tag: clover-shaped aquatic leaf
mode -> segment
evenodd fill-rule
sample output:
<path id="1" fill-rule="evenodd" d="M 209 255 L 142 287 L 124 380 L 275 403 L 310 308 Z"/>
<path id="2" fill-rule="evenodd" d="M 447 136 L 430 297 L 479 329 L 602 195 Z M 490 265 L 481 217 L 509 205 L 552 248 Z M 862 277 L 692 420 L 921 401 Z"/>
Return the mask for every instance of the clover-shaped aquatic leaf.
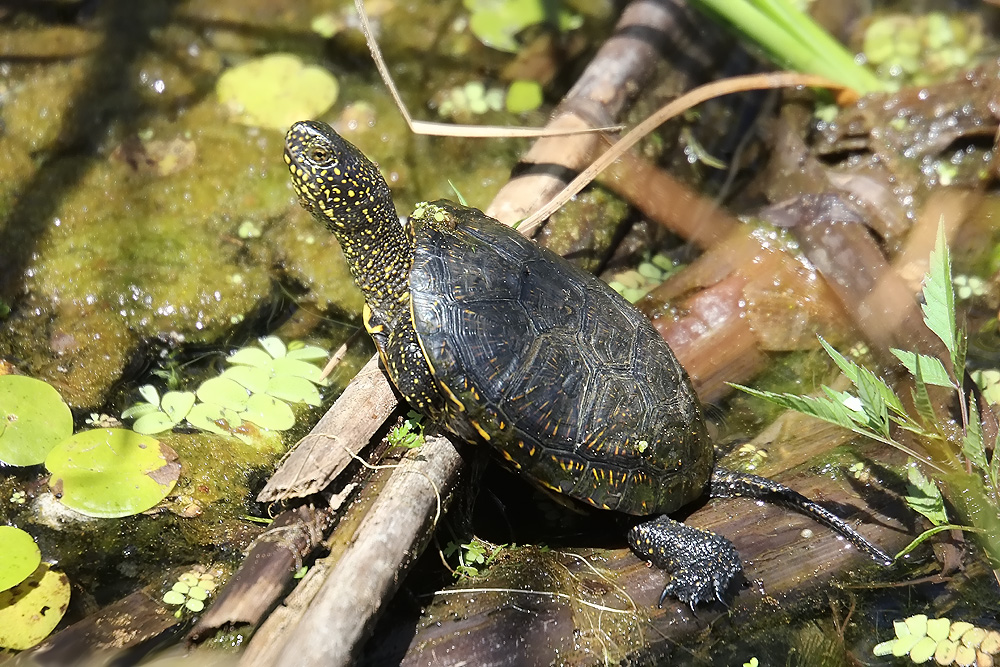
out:
<path id="1" fill-rule="evenodd" d="M 244 419 L 253 423 L 265 429 L 274 430 L 287 430 L 295 424 L 295 417 L 290 407 L 284 402 L 263 394 L 254 394 L 249 398 L 245 410 L 239 415 Z"/>
<path id="2" fill-rule="evenodd" d="M 222 373 L 222 377 L 228 378 L 238 383 L 252 393 L 257 393 L 264 392 L 268 385 L 270 378 L 270 373 L 265 368 L 252 366 L 236 365 L 227 369 Z"/>
<path id="3" fill-rule="evenodd" d="M 267 336 L 259 339 L 259 342 L 264 349 L 272 358 L 277 359 L 284 357 L 286 355 L 287 349 L 283 341 L 279 338 L 275 336 Z"/>
<path id="4" fill-rule="evenodd" d="M 214 403 L 233 410 L 240 411 L 246 407 L 249 396 L 248 390 L 235 381 L 225 377 L 216 377 L 205 381 L 197 390 L 197 398 L 206 403 Z"/>
<path id="5" fill-rule="evenodd" d="M 246 347 L 238 350 L 228 357 L 227 361 L 231 364 L 247 365 L 257 367 L 267 367 L 274 359 L 266 352 L 260 348 L 252 347 Z"/>
<path id="6" fill-rule="evenodd" d="M 271 379 L 263 392 L 280 400 L 293 403 L 301 402 L 318 407 L 321 403 L 320 395 L 314 384 L 305 378 L 293 376 L 279 376 Z"/>

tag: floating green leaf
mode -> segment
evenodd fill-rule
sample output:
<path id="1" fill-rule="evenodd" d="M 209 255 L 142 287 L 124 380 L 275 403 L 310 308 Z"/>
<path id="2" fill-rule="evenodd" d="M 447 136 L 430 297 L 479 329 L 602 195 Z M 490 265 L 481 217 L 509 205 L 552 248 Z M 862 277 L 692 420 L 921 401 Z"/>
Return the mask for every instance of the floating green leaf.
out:
<path id="1" fill-rule="evenodd" d="M 301 360 L 293 359 L 287 358 L 276 359 L 271 362 L 270 369 L 273 377 L 284 376 L 291 376 L 304 378 L 314 383 L 320 382 L 321 369 L 315 365 Z"/>
<path id="2" fill-rule="evenodd" d="M 270 356 L 275 359 L 281 358 L 285 356 L 287 352 L 287 348 L 281 339 L 275 336 L 267 336 L 259 339 L 259 343 Z"/>
<path id="3" fill-rule="evenodd" d="M 137 419 L 156 412 L 160 412 L 160 408 L 158 404 L 156 404 L 141 402 L 130 407 L 123 411 L 121 415 L 123 419 L 133 418 Z"/>
<path id="4" fill-rule="evenodd" d="M 295 417 L 290 407 L 285 403 L 270 396 L 262 394 L 253 394 L 247 402 L 246 409 L 240 413 L 240 417 L 265 429 L 274 430 L 287 430 L 295 424 Z"/>
<path id="5" fill-rule="evenodd" d="M 8 589 L 22 582 L 35 571 L 41 561 L 40 551 L 32 536 L 21 529 L 11 526 L 0 526 L 0 545 L 4 545 L 0 552 L 0 591 Z"/>
<path id="6" fill-rule="evenodd" d="M 169 415 L 157 409 L 155 412 L 150 412 L 139 417 L 133 424 L 133 430 L 138 433 L 144 435 L 152 435 L 172 429 L 177 424 Z"/>
<path id="7" fill-rule="evenodd" d="M 240 365 L 236 365 L 227 369 L 222 373 L 222 377 L 228 378 L 238 383 L 252 393 L 259 393 L 265 391 L 268 385 L 270 378 L 269 372 L 265 369 L 260 367 Z"/>
<path id="8" fill-rule="evenodd" d="M 0 592 L 0 647 L 15 650 L 25 650 L 39 643 L 49 635 L 63 617 L 68 606 L 71 590 L 69 582 L 65 574 L 50 570 L 48 564 L 41 564 L 27 579 L 12 588 Z"/>
<path id="9" fill-rule="evenodd" d="M 516 35 L 529 26 L 541 23 L 554 16 L 558 24 L 556 27 L 561 31 L 574 30 L 582 25 L 582 17 L 556 7 L 553 12 L 552 6 L 543 0 L 464 0 L 465 6 L 471 13 L 469 26 L 472 32 L 484 44 L 492 48 L 513 53 L 519 49 Z"/>
<path id="10" fill-rule="evenodd" d="M 245 62 L 224 72 L 216 84 L 217 97 L 230 113 L 235 121 L 243 124 L 270 128 L 283 131 L 298 119 L 319 117 L 334 104 L 338 95 L 338 82 L 326 69 L 316 66 L 308 66 L 295 54 L 275 53 Z"/>
<path id="11" fill-rule="evenodd" d="M 195 403 L 195 394 L 192 392 L 184 392 L 172 391 L 167 393 L 162 397 L 160 407 L 170 418 L 174 424 L 180 423 L 184 419 Z"/>
<path id="12" fill-rule="evenodd" d="M 246 407 L 249 396 L 248 390 L 235 381 L 225 377 L 218 377 L 207 380 L 197 388 L 197 398 L 206 403 L 214 403 L 233 410 L 240 411 Z"/>
<path id="13" fill-rule="evenodd" d="M 53 387 L 43 381 L 23 376 L 5 375 L 0 377 L 0 462 L 13 466 L 29 466 L 41 463 L 52 448 L 72 434 L 73 420 L 69 408 Z"/>
<path id="14" fill-rule="evenodd" d="M 246 365 L 256 367 L 267 367 L 274 359 L 262 349 L 254 347 L 246 347 L 238 350 L 231 355 L 227 359 L 230 364 L 235 364 Z"/>
<path id="15" fill-rule="evenodd" d="M 293 376 L 279 376 L 271 379 L 263 392 L 280 400 L 293 403 L 301 402 L 314 406 L 318 406 L 322 403 L 319 392 L 314 384 L 305 378 Z"/>
<path id="16" fill-rule="evenodd" d="M 307 361 L 326 360 L 329 356 L 329 352 L 321 347 L 315 346 L 308 346 L 298 342 L 297 346 L 294 341 L 288 345 L 288 351 L 285 357 Z"/>
<path id="17" fill-rule="evenodd" d="M 195 405 L 186 417 L 188 422 L 197 428 L 220 435 L 226 435 L 230 432 L 217 423 L 217 422 L 225 419 L 225 412 L 222 406 L 212 403 L 203 402 Z M 231 427 L 235 427 L 239 425 L 228 422 Z"/>
<path id="18" fill-rule="evenodd" d="M 514 113 L 523 113 L 534 110 L 541 106 L 543 99 L 543 93 L 541 85 L 538 82 L 530 80 L 515 80 L 509 86 L 506 97 L 506 107 L 509 112 Z"/>
<path id="19" fill-rule="evenodd" d="M 108 518 L 122 517 L 140 513 L 154 506 L 169 494 L 179 477 L 180 468 L 175 451 L 154 439 L 126 429 L 97 429 L 79 433 L 64 441 L 51 451 L 44 462 L 51 474 L 49 484 L 56 496 L 68 507 L 89 516 Z"/>

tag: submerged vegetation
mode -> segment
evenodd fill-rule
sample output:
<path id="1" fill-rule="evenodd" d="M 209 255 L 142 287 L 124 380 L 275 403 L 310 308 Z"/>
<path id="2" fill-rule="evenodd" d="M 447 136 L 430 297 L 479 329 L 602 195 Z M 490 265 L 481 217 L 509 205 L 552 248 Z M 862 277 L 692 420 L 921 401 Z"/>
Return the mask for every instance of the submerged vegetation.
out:
<path id="1" fill-rule="evenodd" d="M 846 358 L 821 339 L 823 347 L 854 387 L 853 393 L 822 387 L 823 396 L 808 396 L 762 391 L 739 386 L 745 392 L 848 429 L 855 433 L 902 450 L 921 462 L 946 491 L 948 499 L 959 513 L 965 529 L 974 533 L 995 570 L 1000 568 L 1000 509 L 998 480 L 1000 457 L 997 453 L 1000 433 L 989 443 L 984 438 L 979 408 L 974 395 L 967 395 L 964 389 L 967 337 L 957 323 L 950 254 L 941 227 L 922 290 L 924 323 L 943 344 L 949 355 L 946 360 L 910 351 L 894 349 L 893 353 L 912 375 L 912 414 L 888 384 L 871 371 Z M 949 524 L 937 486 L 928 482 L 919 470 L 911 468 L 909 474 L 910 487 L 916 490 L 907 498 L 910 505 L 936 526 L 917 539 L 911 547 L 935 533 L 964 527 Z M 928 387 L 947 388 L 958 405 L 961 421 L 956 426 L 946 422 L 940 401 L 937 408 Z M 902 431 L 916 442 L 916 449 L 899 436 Z"/>

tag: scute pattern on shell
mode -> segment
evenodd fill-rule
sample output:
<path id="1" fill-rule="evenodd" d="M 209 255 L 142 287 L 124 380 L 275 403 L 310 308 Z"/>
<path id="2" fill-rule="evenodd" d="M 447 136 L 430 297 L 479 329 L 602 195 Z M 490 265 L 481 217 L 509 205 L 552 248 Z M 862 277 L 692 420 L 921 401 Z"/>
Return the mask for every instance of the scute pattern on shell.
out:
<path id="1" fill-rule="evenodd" d="M 457 398 L 446 426 L 474 440 L 489 440 L 513 466 L 545 486 L 598 507 L 642 515 L 672 511 L 703 494 L 713 457 L 699 406 L 683 369 L 650 322 L 604 283 L 479 212 L 445 201 L 430 203 L 440 215 L 411 220 L 416 245 L 410 280 L 414 326 L 439 383 Z"/>

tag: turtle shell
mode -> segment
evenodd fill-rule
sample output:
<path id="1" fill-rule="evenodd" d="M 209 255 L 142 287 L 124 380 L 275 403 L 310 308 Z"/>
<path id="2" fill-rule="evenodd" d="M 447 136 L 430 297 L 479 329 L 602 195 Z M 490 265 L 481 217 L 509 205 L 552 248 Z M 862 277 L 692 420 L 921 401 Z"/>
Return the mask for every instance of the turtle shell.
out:
<path id="1" fill-rule="evenodd" d="M 714 461 L 700 406 L 686 374 L 669 347 L 644 316 L 604 283 L 476 210 L 440 200 L 419 209 L 409 221 L 416 246 L 410 278 L 413 324 L 433 375 L 449 402 L 441 418 L 445 426 L 465 439 L 490 443 L 510 465 L 541 485 L 598 507 L 640 515 L 672 511 L 703 494 Z"/>

